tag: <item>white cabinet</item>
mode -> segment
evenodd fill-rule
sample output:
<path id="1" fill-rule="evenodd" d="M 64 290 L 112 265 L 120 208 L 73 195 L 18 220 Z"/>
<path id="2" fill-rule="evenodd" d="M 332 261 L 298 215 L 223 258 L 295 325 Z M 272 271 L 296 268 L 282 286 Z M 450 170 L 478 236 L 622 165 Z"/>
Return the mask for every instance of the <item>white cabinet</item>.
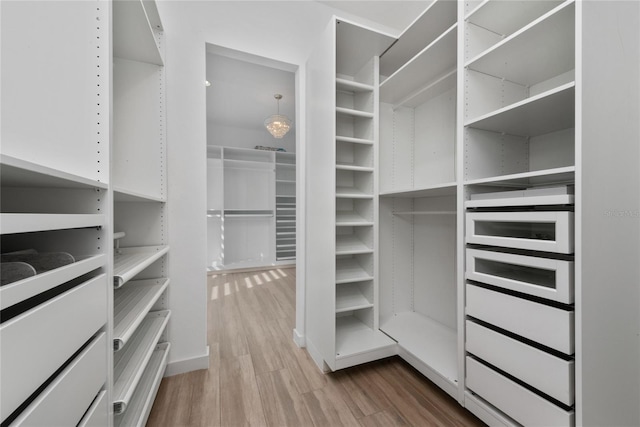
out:
<path id="1" fill-rule="evenodd" d="M 145 336 L 157 342 L 136 346 L 148 313 L 168 306 L 165 262 L 167 231 L 165 226 L 166 174 L 161 24 L 153 1 L 97 2 L 19 2 L 2 4 L 3 75 L 2 114 L 8 119 L 2 125 L 1 180 L 2 285 L 0 292 L 2 319 L 0 326 L 2 349 L 1 417 L 3 425 L 110 425 L 113 412 L 110 408 L 121 393 L 113 387 L 114 378 L 124 370 L 110 368 L 119 351 L 153 352 L 164 326 Z M 146 356 L 126 374 L 128 384 L 141 383 Z M 135 398 L 152 402 L 155 389 L 131 386 L 127 390 Z M 145 423 L 144 411 L 128 411 L 130 423 Z M 163 375 L 167 346 L 162 364 L 154 364 L 155 375 Z"/>
<path id="2" fill-rule="evenodd" d="M 384 345 L 366 347 L 355 338 L 359 332 L 371 339 L 380 330 L 393 340 L 393 350 L 490 425 L 638 425 L 637 405 L 640 368 L 637 342 L 639 319 L 637 259 L 639 255 L 637 216 L 639 201 L 637 169 L 639 131 L 630 117 L 639 115 L 637 54 L 640 5 L 630 2 L 522 1 L 465 1 L 433 1 L 373 66 L 379 85 L 363 77 L 363 55 L 379 34 L 350 23 L 331 21 L 307 63 L 309 175 L 306 319 L 308 351 L 322 368 L 337 369 L 385 356 Z M 378 92 L 378 108 L 367 103 Z M 359 347 L 359 356 L 341 358 Z M 327 142 L 335 137 L 335 149 Z"/>

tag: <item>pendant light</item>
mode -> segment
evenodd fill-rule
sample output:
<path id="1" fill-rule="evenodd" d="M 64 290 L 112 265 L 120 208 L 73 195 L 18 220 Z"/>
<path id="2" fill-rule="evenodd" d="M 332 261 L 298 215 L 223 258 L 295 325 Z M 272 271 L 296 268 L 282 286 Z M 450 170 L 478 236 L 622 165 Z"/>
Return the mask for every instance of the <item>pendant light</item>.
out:
<path id="1" fill-rule="evenodd" d="M 288 117 L 279 113 L 279 102 L 282 98 L 282 94 L 275 94 L 274 97 L 277 101 L 277 114 L 272 115 L 264 120 L 264 125 L 274 138 L 280 139 L 290 130 L 292 122 Z"/>

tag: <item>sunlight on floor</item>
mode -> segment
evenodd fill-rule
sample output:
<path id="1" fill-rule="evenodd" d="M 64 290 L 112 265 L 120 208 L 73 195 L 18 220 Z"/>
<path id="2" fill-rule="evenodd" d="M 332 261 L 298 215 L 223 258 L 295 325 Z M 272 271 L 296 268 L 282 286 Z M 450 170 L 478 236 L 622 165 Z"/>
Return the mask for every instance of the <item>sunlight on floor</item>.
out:
<path id="1" fill-rule="evenodd" d="M 257 286 L 261 286 L 267 283 L 276 281 L 289 276 L 284 269 L 276 269 L 274 270 L 266 270 L 257 272 L 250 276 L 246 276 L 239 281 L 233 280 L 233 273 L 222 273 L 209 276 L 208 281 L 211 287 L 210 300 L 214 301 L 223 296 L 228 296 L 241 291 L 243 289 L 251 289 Z"/>

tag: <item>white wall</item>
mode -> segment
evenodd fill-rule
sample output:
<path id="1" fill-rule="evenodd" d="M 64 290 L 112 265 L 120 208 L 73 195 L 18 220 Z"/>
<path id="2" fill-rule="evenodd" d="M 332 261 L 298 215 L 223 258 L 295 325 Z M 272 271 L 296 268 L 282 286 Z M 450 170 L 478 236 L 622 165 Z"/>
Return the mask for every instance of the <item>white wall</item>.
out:
<path id="1" fill-rule="evenodd" d="M 166 50 L 166 100 L 168 155 L 170 259 L 172 319 L 170 323 L 170 335 L 172 346 L 168 375 L 206 367 L 208 362 L 206 335 L 206 198 L 206 95 L 204 86 L 206 66 L 205 42 L 292 64 L 303 65 L 317 37 L 335 11 L 331 8 L 312 1 L 161 1 L 157 5 L 165 30 Z M 299 144 L 303 144 L 305 99 L 301 98 L 304 88 L 303 77 L 296 75 L 297 116 L 296 137 Z M 298 254 L 298 300 L 302 294 L 303 254 Z M 303 177 L 298 177 L 299 189 L 304 187 Z M 298 311 L 297 325 L 304 319 Z M 297 326 L 298 338 L 305 333 Z M 298 149 L 299 156 L 304 156 L 303 150 Z M 304 75 L 302 67 L 299 72 Z"/>

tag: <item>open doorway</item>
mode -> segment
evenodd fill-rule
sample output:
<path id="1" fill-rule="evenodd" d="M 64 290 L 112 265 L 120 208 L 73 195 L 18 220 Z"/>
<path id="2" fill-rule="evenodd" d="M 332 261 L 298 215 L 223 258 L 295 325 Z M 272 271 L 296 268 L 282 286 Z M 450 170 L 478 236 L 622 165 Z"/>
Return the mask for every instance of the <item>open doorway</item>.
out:
<path id="1" fill-rule="evenodd" d="M 295 266 L 296 261 L 297 227 L 296 178 L 297 174 L 296 101 L 296 66 L 214 45 L 206 44 L 207 106 L 207 220 L 208 248 L 207 261 L 209 272 Z M 290 128 L 283 137 L 274 137 L 265 127 L 265 119 L 276 114 L 284 115 L 291 121 Z"/>

